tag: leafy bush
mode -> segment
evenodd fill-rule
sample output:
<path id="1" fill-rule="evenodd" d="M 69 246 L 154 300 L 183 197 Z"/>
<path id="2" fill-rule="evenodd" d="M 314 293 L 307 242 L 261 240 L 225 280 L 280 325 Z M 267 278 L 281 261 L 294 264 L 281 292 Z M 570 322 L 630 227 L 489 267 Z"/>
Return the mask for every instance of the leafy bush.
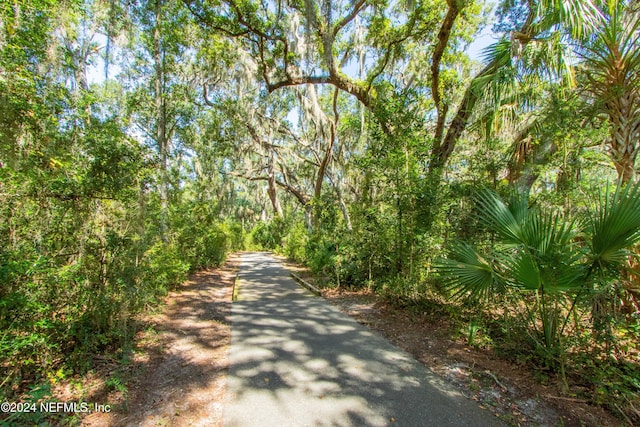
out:
<path id="1" fill-rule="evenodd" d="M 240 251 L 246 249 L 247 241 L 247 234 L 240 223 L 236 221 L 226 220 L 221 226 L 222 230 L 228 238 L 228 249 L 234 251 Z"/>
<path id="2" fill-rule="evenodd" d="M 154 289 L 157 295 L 165 294 L 167 290 L 181 283 L 186 280 L 190 265 L 183 255 L 179 246 L 174 243 L 164 243 L 159 241 L 146 251 L 143 258 L 143 273 L 141 281 L 146 288 Z"/>
<path id="3" fill-rule="evenodd" d="M 261 222 L 256 225 L 251 233 L 253 242 L 258 245 L 264 250 L 279 250 L 282 248 L 283 240 L 287 231 L 286 225 L 287 223 L 284 219 L 277 217 L 268 222 Z"/>
<path id="4" fill-rule="evenodd" d="M 297 262 L 304 262 L 306 259 L 306 248 L 308 240 L 308 231 L 302 222 L 297 222 L 291 227 L 283 241 L 283 252 L 288 258 Z"/>

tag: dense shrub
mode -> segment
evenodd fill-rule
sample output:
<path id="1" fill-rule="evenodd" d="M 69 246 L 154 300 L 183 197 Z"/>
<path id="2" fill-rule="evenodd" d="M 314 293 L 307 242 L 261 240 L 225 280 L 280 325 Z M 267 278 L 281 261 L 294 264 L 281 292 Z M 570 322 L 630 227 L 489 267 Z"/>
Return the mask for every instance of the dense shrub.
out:
<path id="1" fill-rule="evenodd" d="M 283 240 L 287 232 L 287 226 L 288 222 L 286 220 L 279 217 L 275 217 L 271 221 L 258 223 L 251 232 L 253 242 L 261 248 L 265 250 L 279 250 L 282 248 Z"/>
<path id="2" fill-rule="evenodd" d="M 283 246 L 282 251 L 288 258 L 297 262 L 304 262 L 306 259 L 306 249 L 308 238 L 308 232 L 305 226 L 302 222 L 296 222 L 291 226 L 283 240 Z"/>
<path id="3" fill-rule="evenodd" d="M 137 313 L 158 303 L 162 296 L 185 280 L 189 272 L 199 268 L 221 264 L 230 248 L 231 236 L 235 235 L 236 243 L 243 238 L 234 223 L 222 224 L 214 217 L 172 221 L 171 228 L 163 241 L 152 221 L 157 215 L 158 204 L 151 198 L 145 207 L 146 215 L 141 217 L 137 209 L 139 201 L 125 199 L 121 201 L 53 201 L 37 204 L 24 200 L 20 202 L 22 209 L 15 211 L 10 222 L 0 226 L 0 235 L 5 243 L 10 234 L 14 242 L 4 244 L 0 254 L 0 329 L 0 376 L 5 380 L 0 393 L 6 396 L 21 389 L 20 385 L 46 377 L 50 372 L 62 368 L 82 372 L 91 367 L 93 355 L 106 351 L 119 352 L 128 350 L 135 331 L 131 318 Z"/>

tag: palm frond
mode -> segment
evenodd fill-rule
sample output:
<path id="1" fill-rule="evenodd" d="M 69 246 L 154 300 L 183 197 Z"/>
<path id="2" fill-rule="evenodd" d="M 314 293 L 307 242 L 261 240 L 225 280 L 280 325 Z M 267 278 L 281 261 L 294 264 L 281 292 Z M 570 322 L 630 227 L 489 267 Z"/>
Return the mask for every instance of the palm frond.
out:
<path id="1" fill-rule="evenodd" d="M 529 205 L 529 196 L 527 193 L 517 192 L 511 195 L 508 206 L 509 210 L 517 223 L 522 224 L 524 223 L 529 215 L 530 210 Z"/>
<path id="2" fill-rule="evenodd" d="M 601 28 L 597 35 L 591 42 L 583 44 L 583 51 L 580 53 L 587 67 L 592 85 L 596 86 L 591 90 L 599 94 L 603 94 L 603 88 L 598 86 L 606 87 L 622 83 L 621 76 L 626 84 L 634 84 L 626 79 L 631 78 L 637 82 L 638 78 L 637 70 L 640 65 L 640 50 L 637 46 L 640 42 L 640 13 L 631 11 L 623 6 L 618 5 L 611 12 L 610 16 L 603 18 L 601 22 Z"/>
<path id="3" fill-rule="evenodd" d="M 544 16 L 543 22 L 545 26 L 551 27 L 559 23 L 566 25 L 571 31 L 573 36 L 577 38 L 582 38 L 592 33 L 598 29 L 598 25 L 602 22 L 603 15 L 599 7 L 599 2 L 592 0 L 543 0 L 538 3 L 538 16 Z"/>
<path id="4" fill-rule="evenodd" d="M 523 240 L 529 249 L 542 256 L 553 255 L 558 252 L 564 252 L 567 247 L 571 245 L 571 242 L 575 236 L 574 229 L 574 222 L 565 220 L 558 212 L 554 213 L 550 212 L 546 213 L 536 209 L 532 209 L 529 213 L 527 220 L 523 221 L 522 232 Z"/>
<path id="5" fill-rule="evenodd" d="M 625 260 L 629 248 L 640 239 L 640 184 L 636 183 L 624 187 L 618 186 L 612 196 L 608 190 L 603 197 L 601 196 L 596 211 L 589 219 L 589 228 L 591 256 L 591 263 L 593 268 L 619 268 Z"/>
<path id="6" fill-rule="evenodd" d="M 479 195 L 479 217 L 492 231 L 496 232 L 500 241 L 509 245 L 494 255 L 494 265 L 498 265 L 507 283 L 513 286 L 528 290 L 542 290 L 546 292 L 555 292 L 576 289 L 581 285 L 584 271 L 579 262 L 582 255 L 575 243 L 575 222 L 567 219 L 558 212 L 546 212 L 534 206 L 529 206 L 528 194 L 524 193 L 516 193 L 506 205 L 498 196 L 487 191 Z"/>
<path id="7" fill-rule="evenodd" d="M 540 252 L 521 246 L 509 253 L 501 254 L 500 258 L 502 262 L 504 274 L 509 285 L 529 291 L 542 291 L 546 293 L 554 293 L 580 289 L 584 281 L 585 268 L 580 264 L 580 253 L 573 245 L 563 246 L 557 244 L 565 238 L 556 239 L 549 237 L 541 240 L 547 253 Z M 556 232 L 555 237 L 562 234 Z"/>
<path id="8" fill-rule="evenodd" d="M 565 83 L 567 87 L 575 87 L 575 69 L 574 71 L 575 58 L 573 48 L 568 38 L 559 31 L 555 31 L 547 37 L 541 39 L 536 42 L 531 44 L 531 48 L 525 51 L 529 56 L 525 59 L 529 62 L 528 66 L 530 70 L 546 76 L 551 81 L 555 81 L 561 78 Z"/>
<path id="9" fill-rule="evenodd" d="M 479 193 L 477 197 L 478 207 L 478 216 L 480 221 L 499 236 L 500 239 L 509 244 L 519 244 L 523 243 L 521 226 L 522 221 L 526 215 L 526 212 L 528 200 L 526 195 L 517 196 L 508 207 L 495 193 L 487 190 Z"/>
<path id="10" fill-rule="evenodd" d="M 586 270 L 585 266 L 578 262 L 579 256 L 576 251 L 571 261 L 564 263 L 548 272 L 548 277 L 546 288 L 547 292 L 554 292 L 575 291 L 581 289 L 585 286 L 585 280 Z"/>
<path id="11" fill-rule="evenodd" d="M 484 48 L 481 53 L 482 63 L 489 64 L 495 63 L 497 69 L 510 65 L 511 61 L 511 42 L 505 38 L 504 38 Z"/>
<path id="12" fill-rule="evenodd" d="M 481 257 L 474 247 L 465 243 L 459 243 L 451 248 L 448 258 L 442 259 L 436 264 L 436 268 L 446 288 L 453 292 L 453 298 L 459 298 L 465 295 L 468 295 L 473 298 L 484 299 L 488 298 L 492 292 L 501 287 L 502 282 L 492 263 Z"/>
<path id="13" fill-rule="evenodd" d="M 523 249 L 508 255 L 503 253 L 501 257 L 505 266 L 505 270 L 509 272 L 509 276 L 507 280 L 510 285 L 527 290 L 536 290 L 543 287 L 543 278 L 540 270 L 536 262 L 531 254 Z"/>

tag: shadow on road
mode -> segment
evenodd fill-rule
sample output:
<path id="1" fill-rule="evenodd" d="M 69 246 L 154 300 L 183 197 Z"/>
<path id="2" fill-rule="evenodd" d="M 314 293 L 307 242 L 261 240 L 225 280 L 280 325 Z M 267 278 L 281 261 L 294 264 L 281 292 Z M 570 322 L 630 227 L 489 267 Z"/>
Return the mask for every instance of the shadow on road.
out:
<path id="1" fill-rule="evenodd" d="M 277 261 L 265 254 L 244 254 L 238 278 L 239 297 L 232 307 L 233 332 L 230 359 L 229 383 L 224 423 L 228 426 L 323 426 L 327 425 L 354 426 L 414 425 L 421 426 L 500 425 L 496 419 L 437 378 L 409 356 L 321 299 L 299 288 Z"/>

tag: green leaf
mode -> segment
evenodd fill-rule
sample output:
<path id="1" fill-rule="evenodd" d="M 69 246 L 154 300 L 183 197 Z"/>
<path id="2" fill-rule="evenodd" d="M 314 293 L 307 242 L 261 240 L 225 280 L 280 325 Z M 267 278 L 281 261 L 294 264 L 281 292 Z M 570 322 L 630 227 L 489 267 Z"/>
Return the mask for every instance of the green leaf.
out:
<path id="1" fill-rule="evenodd" d="M 611 269 L 620 268 L 626 260 L 628 253 L 628 249 L 640 239 L 640 184 L 636 183 L 624 187 L 618 186 L 614 194 L 610 195 L 608 191 L 600 199 L 597 210 L 589 219 L 589 230 L 592 268 L 603 269 Z"/>
<path id="2" fill-rule="evenodd" d="M 440 260 L 436 265 L 436 269 L 439 273 L 445 284 L 446 288 L 453 292 L 453 297 L 460 297 L 466 294 L 479 299 L 487 299 L 495 289 L 501 287 L 502 282 L 490 262 L 481 257 L 473 246 L 465 243 L 459 243 L 452 248 L 448 258 Z"/>
<path id="3" fill-rule="evenodd" d="M 505 243 L 516 244 L 523 243 L 521 224 L 526 212 L 527 199 L 525 194 L 518 198 L 513 202 L 511 208 L 504 203 L 495 193 L 487 190 L 478 194 L 479 217 L 480 221 L 486 225 L 490 230 L 495 232 Z"/>
<path id="4" fill-rule="evenodd" d="M 509 274 L 509 283 L 517 287 L 523 288 L 527 290 L 536 290 L 542 287 L 543 283 L 543 278 L 536 262 L 530 254 L 521 250 L 510 256 L 505 255 L 501 256 L 504 261 L 505 269 Z"/>

